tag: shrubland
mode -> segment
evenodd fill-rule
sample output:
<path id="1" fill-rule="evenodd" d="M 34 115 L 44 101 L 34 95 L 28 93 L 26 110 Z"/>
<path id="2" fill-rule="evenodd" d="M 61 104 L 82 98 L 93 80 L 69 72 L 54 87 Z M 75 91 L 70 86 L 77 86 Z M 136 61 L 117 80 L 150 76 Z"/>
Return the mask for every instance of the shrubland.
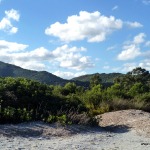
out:
<path id="1" fill-rule="evenodd" d="M 10 77 L 4 78 L 0 78 L 0 123 L 17 123 L 27 121 L 34 121 L 39 120 L 44 121 L 50 123 L 55 122 L 59 122 L 62 124 L 70 124 L 74 123 L 79 124 L 91 124 L 95 123 L 94 116 L 106 112 L 119 110 L 126 109 L 139 109 L 150 112 L 150 73 L 146 70 L 142 68 L 136 68 L 121 77 L 116 78 L 113 85 L 106 87 L 101 83 L 101 79 L 96 75 L 93 77 L 91 79 L 89 88 L 85 88 L 81 86 L 78 86 L 74 83 L 68 83 L 63 86 L 56 85 L 58 86 L 44 84 L 31 80 L 23 78 L 14 78 Z"/>

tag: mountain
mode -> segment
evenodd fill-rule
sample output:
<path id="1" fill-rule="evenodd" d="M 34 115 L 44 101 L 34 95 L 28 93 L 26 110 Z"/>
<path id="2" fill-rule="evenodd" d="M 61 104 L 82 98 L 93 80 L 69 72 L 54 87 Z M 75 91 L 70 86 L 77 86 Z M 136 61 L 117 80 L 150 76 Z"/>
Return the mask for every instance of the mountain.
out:
<path id="1" fill-rule="evenodd" d="M 57 85 L 59 84 L 62 85 L 66 84 L 68 81 L 68 80 L 63 79 L 48 72 L 44 71 L 35 71 L 24 69 L 20 67 L 10 64 L 6 63 L 0 61 L 0 77 L 22 77 L 27 78 L 33 80 L 39 81 L 39 82 L 48 84 Z"/>
<path id="2" fill-rule="evenodd" d="M 90 74 L 77 77 L 72 79 L 72 80 L 76 81 L 89 82 L 90 82 L 90 80 L 94 75 L 98 74 L 99 75 L 102 80 L 102 83 L 107 84 L 105 83 L 109 84 L 112 84 L 113 83 L 115 78 L 118 77 L 123 76 L 123 74 L 119 73 L 107 73 L 109 74 L 103 73 L 99 74 L 100 73 L 96 73 L 94 74 Z"/>
<path id="3" fill-rule="evenodd" d="M 27 78 L 29 79 L 38 81 L 42 83 L 54 85 L 64 85 L 68 82 L 75 82 L 77 85 L 87 87 L 89 86 L 89 82 L 92 76 L 96 75 L 95 74 L 91 74 L 78 77 L 74 78 L 70 80 L 66 80 L 59 77 L 48 72 L 44 71 L 36 71 L 24 69 L 20 67 L 11 64 L 5 63 L 0 61 L 0 77 L 22 77 Z M 120 73 L 110 73 L 108 74 L 104 73 L 98 74 L 100 73 L 95 73 L 99 75 L 102 80 L 102 83 L 108 85 L 114 84 L 113 83 L 113 81 L 116 77 L 124 75 Z"/>

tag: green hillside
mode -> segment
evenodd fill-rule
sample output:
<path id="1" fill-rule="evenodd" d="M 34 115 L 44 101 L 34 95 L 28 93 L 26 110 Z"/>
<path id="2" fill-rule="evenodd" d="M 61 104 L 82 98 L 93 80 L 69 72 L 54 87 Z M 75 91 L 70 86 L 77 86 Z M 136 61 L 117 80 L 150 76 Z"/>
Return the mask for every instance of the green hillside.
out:
<path id="1" fill-rule="evenodd" d="M 92 77 L 97 74 L 99 75 L 102 80 L 102 83 L 113 83 L 114 79 L 117 77 L 123 76 L 123 74 L 119 73 L 108 73 L 110 74 L 102 73 L 100 74 L 98 73 L 94 74 L 91 74 L 85 75 L 71 79 L 75 81 L 89 82 Z"/>
<path id="2" fill-rule="evenodd" d="M 5 63 L 0 61 L 0 77 L 23 77 L 29 79 L 38 81 L 42 83 L 56 85 L 64 85 L 69 82 L 74 82 L 78 85 L 82 86 L 87 87 L 89 86 L 89 82 L 92 76 L 96 75 L 95 74 L 91 74 L 78 77 L 74 78 L 71 80 L 66 80 L 59 77 L 48 72 L 44 71 L 36 71 L 24 69 L 20 67 L 11 64 Z M 123 76 L 123 74 L 119 73 L 110 73 L 108 74 L 104 73 L 98 74 L 100 73 L 95 73 L 99 75 L 102 80 L 102 83 L 105 84 L 111 85 L 116 77 Z"/>
<path id="3" fill-rule="evenodd" d="M 68 81 L 54 75 L 48 72 L 44 71 L 35 71 L 24 69 L 20 67 L 13 65 L 2 62 L 0 62 L 0 77 L 22 77 L 38 81 L 42 83 L 57 85 L 58 84 L 63 85 L 68 82 Z"/>

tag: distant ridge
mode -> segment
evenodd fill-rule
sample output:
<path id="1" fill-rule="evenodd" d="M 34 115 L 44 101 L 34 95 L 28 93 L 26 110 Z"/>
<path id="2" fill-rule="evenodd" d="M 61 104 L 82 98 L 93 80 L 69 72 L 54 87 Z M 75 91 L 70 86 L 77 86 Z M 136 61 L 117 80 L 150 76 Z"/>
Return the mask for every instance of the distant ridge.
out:
<path id="1" fill-rule="evenodd" d="M 58 84 L 63 85 L 69 81 L 64 79 L 63 79 L 55 75 L 54 75 L 51 73 L 44 71 L 35 71 L 24 69 L 20 67 L 10 64 L 6 63 L 0 61 L 0 77 L 22 77 L 27 78 L 33 80 L 40 81 L 38 82 L 49 84 L 56 85 Z"/>
<path id="2" fill-rule="evenodd" d="M 98 73 L 94 73 L 96 74 L 90 74 L 77 77 L 73 78 L 72 80 L 76 81 L 89 82 L 90 82 L 90 79 L 95 75 L 99 75 L 102 80 L 102 83 L 106 84 L 106 83 L 110 84 L 108 83 L 112 84 L 113 83 L 115 78 L 122 76 L 124 75 L 120 73 L 111 73 L 105 74 L 107 73 L 100 73 L 102 74 Z"/>
<path id="3" fill-rule="evenodd" d="M 108 86 L 113 84 L 113 82 L 116 77 L 123 76 L 123 74 L 119 73 L 108 73 L 110 74 L 103 73 L 99 74 L 99 73 L 85 75 L 74 78 L 70 80 L 67 80 L 59 77 L 53 74 L 46 71 L 35 71 L 21 68 L 21 67 L 6 63 L 0 61 L 0 77 L 23 77 L 28 79 L 35 80 L 39 82 L 51 85 L 64 85 L 69 82 L 74 82 L 78 85 L 82 86 L 87 87 L 89 86 L 90 78 L 96 74 L 98 74 L 102 80 L 102 83 L 108 85 Z"/>

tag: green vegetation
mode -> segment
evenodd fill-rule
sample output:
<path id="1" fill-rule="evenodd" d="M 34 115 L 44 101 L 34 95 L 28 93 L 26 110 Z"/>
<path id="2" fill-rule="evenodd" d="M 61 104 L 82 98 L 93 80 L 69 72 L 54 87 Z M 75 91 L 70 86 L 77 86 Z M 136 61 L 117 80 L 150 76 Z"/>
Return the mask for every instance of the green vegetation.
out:
<path id="1" fill-rule="evenodd" d="M 124 76 L 124 74 L 118 73 L 108 73 L 110 74 L 102 73 L 100 74 L 98 73 L 94 74 L 85 75 L 78 77 L 71 79 L 75 81 L 90 82 L 91 78 L 94 76 L 99 76 L 101 80 L 101 83 L 113 83 L 115 78 L 117 77 Z"/>
<path id="2" fill-rule="evenodd" d="M 13 78 L 20 77 L 26 78 L 28 79 L 37 81 L 45 84 L 54 85 L 59 85 L 63 86 L 67 83 L 69 82 L 73 82 L 77 85 L 87 87 L 85 88 L 89 87 L 91 78 L 96 75 L 100 77 L 102 85 L 103 84 L 108 85 L 112 85 L 113 82 L 115 78 L 119 76 L 123 76 L 123 75 L 119 73 L 114 73 L 106 74 L 104 73 L 100 74 L 96 73 L 98 74 L 87 75 L 75 78 L 71 80 L 66 80 L 56 76 L 48 72 L 44 71 L 35 71 L 24 69 L 20 67 L 13 65 L 5 63 L 0 61 L 0 77 L 15 77 Z"/>
<path id="3" fill-rule="evenodd" d="M 13 65 L 5 63 L 0 61 L 0 77 L 21 77 L 33 80 L 46 84 L 59 85 L 57 84 L 63 85 L 67 83 L 68 81 L 54 75 L 45 71 L 35 71 L 24 69 L 20 67 Z"/>
<path id="4" fill-rule="evenodd" d="M 83 114 L 87 114 L 85 115 L 84 116 L 90 120 L 90 116 L 88 115 L 88 111 L 85 105 L 81 100 L 79 96 L 80 96 L 81 92 L 83 92 L 83 88 L 77 86 L 73 83 L 68 83 L 64 86 L 65 87 L 42 84 L 38 82 L 23 78 L 16 78 L 9 77 L 5 78 L 0 78 L 0 122 L 3 123 L 16 123 L 26 121 L 41 120 L 47 122 L 53 122 L 57 121 L 63 124 L 68 123 L 80 123 L 81 119 L 83 119 L 83 115 Z"/>
<path id="5" fill-rule="evenodd" d="M 23 78 L 11 78 L 13 77 L 0 78 L 0 123 L 17 123 L 25 121 L 29 121 L 40 120 L 51 123 L 54 122 L 58 122 L 62 124 L 70 124 L 74 123 L 81 124 L 90 124 L 94 123 L 93 116 L 106 112 L 110 111 L 126 109 L 141 109 L 150 112 L 150 73 L 144 69 L 140 68 L 136 68 L 129 72 L 123 76 L 118 77 L 114 80 L 114 84 L 108 87 L 102 85 L 101 78 L 97 75 L 93 76 L 90 81 L 90 88 L 85 88 L 81 86 L 77 86 L 76 84 L 71 82 L 67 83 L 63 86 L 58 85 L 54 86 L 54 85 L 43 84 L 36 81 L 31 80 Z"/>

